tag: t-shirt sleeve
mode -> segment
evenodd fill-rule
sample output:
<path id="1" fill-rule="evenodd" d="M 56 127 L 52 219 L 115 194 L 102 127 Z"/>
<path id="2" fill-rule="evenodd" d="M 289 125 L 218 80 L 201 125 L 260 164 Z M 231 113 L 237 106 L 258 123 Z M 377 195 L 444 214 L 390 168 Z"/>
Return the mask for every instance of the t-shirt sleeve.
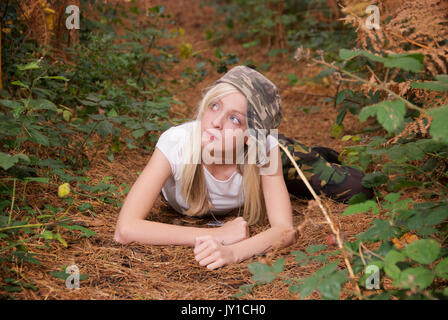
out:
<path id="1" fill-rule="evenodd" d="M 172 174 L 174 177 L 176 173 L 176 169 L 178 161 L 178 144 L 174 136 L 175 131 L 173 126 L 162 133 L 159 138 L 155 146 L 165 155 L 169 162 L 171 167 Z"/>

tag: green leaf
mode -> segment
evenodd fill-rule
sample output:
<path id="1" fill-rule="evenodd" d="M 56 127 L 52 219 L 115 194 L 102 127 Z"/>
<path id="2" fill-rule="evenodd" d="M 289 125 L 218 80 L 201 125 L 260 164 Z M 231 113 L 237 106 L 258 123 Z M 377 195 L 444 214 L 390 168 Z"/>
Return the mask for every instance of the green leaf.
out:
<path id="1" fill-rule="evenodd" d="M 336 300 L 339 299 L 341 288 L 341 284 L 348 280 L 346 276 L 348 270 L 341 270 L 333 274 L 320 281 L 317 288 L 321 294 L 324 299 Z"/>
<path id="2" fill-rule="evenodd" d="M 28 128 L 28 131 L 30 135 L 30 140 L 38 144 L 43 145 L 48 147 L 49 145 L 49 141 L 47 137 L 34 128 Z"/>
<path id="3" fill-rule="evenodd" d="M 103 139 L 104 138 L 112 133 L 113 129 L 113 126 L 111 122 L 106 120 L 104 120 L 100 122 L 97 127 L 96 130 L 100 135 Z"/>
<path id="4" fill-rule="evenodd" d="M 402 127 L 404 123 L 404 116 L 406 112 L 406 108 L 404 102 L 400 100 L 395 100 L 391 101 L 383 101 L 377 104 L 369 106 L 362 108 L 359 117 L 360 121 L 363 122 L 370 116 L 376 115 L 378 121 L 389 133 L 393 133 Z"/>
<path id="5" fill-rule="evenodd" d="M 291 255 L 294 255 L 296 258 L 296 262 L 298 262 L 300 266 L 304 266 L 308 264 L 310 262 L 308 257 L 304 252 L 300 251 L 293 251 L 292 250 Z"/>
<path id="6" fill-rule="evenodd" d="M 38 110 L 51 110 L 56 112 L 57 110 L 57 106 L 52 102 L 48 100 L 44 99 L 31 99 L 29 102 L 29 104 L 33 109 Z"/>
<path id="7" fill-rule="evenodd" d="M 413 72 L 417 73 L 423 70 L 423 64 L 420 60 L 420 56 L 416 57 L 418 56 L 407 54 L 391 54 L 387 56 L 387 61 L 385 61 L 384 65 L 391 68 L 396 67 L 404 70 Z"/>
<path id="8" fill-rule="evenodd" d="M 304 299 L 310 295 L 315 289 L 320 279 L 315 276 L 309 276 L 311 277 L 307 277 L 304 281 L 303 284 L 300 289 L 300 298 L 303 299 Z"/>
<path id="9" fill-rule="evenodd" d="M 115 109 L 113 107 L 107 114 L 108 117 L 115 117 L 119 116 Z"/>
<path id="10" fill-rule="evenodd" d="M 434 270 L 437 276 L 441 278 L 448 279 L 448 258 L 444 258 L 446 259 L 441 260 L 436 266 Z"/>
<path id="11" fill-rule="evenodd" d="M 97 102 L 97 103 L 101 101 L 102 97 L 98 94 L 93 92 L 90 92 L 85 98 L 91 101 L 96 102 Z"/>
<path id="12" fill-rule="evenodd" d="M 47 240 L 50 240 L 55 238 L 54 234 L 50 231 L 49 230 L 45 230 L 45 231 L 41 233 L 42 237 Z"/>
<path id="13" fill-rule="evenodd" d="M 86 237 L 97 236 L 97 233 L 94 231 L 82 226 L 78 225 L 73 225 L 61 224 L 61 226 L 69 230 L 77 230 L 82 232 L 82 235 Z"/>
<path id="14" fill-rule="evenodd" d="M 289 84 L 292 85 L 296 84 L 298 81 L 298 77 L 294 74 L 288 74 L 284 75 L 289 79 Z"/>
<path id="15" fill-rule="evenodd" d="M 430 116 L 434 118 L 431 123 L 430 132 L 433 140 L 447 144 L 448 144 L 448 105 L 428 110 L 425 112 Z"/>
<path id="16" fill-rule="evenodd" d="M 93 210 L 93 207 L 91 203 L 85 202 L 87 203 L 83 203 L 78 206 L 78 210 L 81 210 L 79 211 L 84 212 L 88 210 Z"/>
<path id="17" fill-rule="evenodd" d="M 30 182 L 37 182 L 41 183 L 48 184 L 50 180 L 50 178 L 38 177 L 25 177 L 24 180 Z"/>
<path id="18" fill-rule="evenodd" d="M 443 83 L 448 84 L 448 75 L 437 75 L 435 76 L 436 80 L 437 80 Z"/>
<path id="19" fill-rule="evenodd" d="M 358 56 L 360 53 L 360 51 L 359 51 L 344 49 L 343 48 L 339 50 L 339 56 L 344 60 L 345 60 Z"/>
<path id="20" fill-rule="evenodd" d="M 63 246 L 67 248 L 68 246 L 67 241 L 66 243 L 65 239 L 63 239 L 60 233 L 58 233 L 55 235 L 55 239 L 57 239 Z"/>
<path id="21" fill-rule="evenodd" d="M 362 55 L 369 59 L 373 61 L 378 62 L 384 63 L 385 66 L 390 68 L 395 67 L 408 71 L 416 72 L 420 72 L 423 68 L 423 60 L 424 56 L 419 53 L 390 54 L 386 57 L 382 57 L 371 53 L 364 50 L 356 50 L 358 51 L 344 49 L 340 49 L 339 54 L 341 58 L 345 60 L 350 59 L 357 56 Z"/>
<path id="22" fill-rule="evenodd" d="M 306 249 L 305 248 L 306 252 L 311 253 L 315 253 L 326 249 L 326 245 L 320 244 L 316 245 L 309 245 Z"/>
<path id="23" fill-rule="evenodd" d="M 411 243 L 405 249 L 406 255 L 410 258 L 422 264 L 430 264 L 436 260 L 440 252 L 440 246 L 435 240 L 431 239 L 422 239 Z"/>
<path id="24" fill-rule="evenodd" d="M 18 161 L 19 160 L 15 157 L 2 152 L 0 152 L 0 167 L 1 167 L 5 170 L 7 170 L 15 165 Z"/>
<path id="25" fill-rule="evenodd" d="M 388 176 L 387 176 L 381 172 L 374 172 L 370 173 L 366 173 L 362 180 L 362 185 L 365 187 L 369 188 L 373 187 L 377 187 L 387 182 L 388 180 Z"/>
<path id="26" fill-rule="evenodd" d="M 81 103 L 85 106 L 98 106 L 98 103 L 96 102 L 94 102 L 87 100 L 78 99 L 80 103 Z"/>
<path id="27" fill-rule="evenodd" d="M 231 296 L 234 298 L 240 298 L 247 294 L 252 293 L 253 288 L 257 285 L 255 284 L 244 284 L 246 285 L 241 285 L 239 288 L 240 292 L 237 293 Z"/>
<path id="28" fill-rule="evenodd" d="M 28 252 L 20 251 L 16 251 L 12 254 L 16 256 L 21 260 L 38 265 L 39 265 L 42 263 L 37 259 L 33 257 L 37 255 L 29 252 Z"/>
<path id="29" fill-rule="evenodd" d="M 21 292 L 22 290 L 22 288 L 17 286 L 2 286 L 3 289 L 7 292 Z"/>
<path id="30" fill-rule="evenodd" d="M 393 192 L 388 194 L 383 198 L 389 202 L 394 203 L 398 201 L 401 195 L 400 193 L 395 193 Z"/>
<path id="31" fill-rule="evenodd" d="M 366 241 L 377 241 L 390 239 L 392 237 L 396 236 L 397 232 L 397 228 L 390 225 L 389 221 L 382 219 L 375 219 L 373 222 L 374 225 L 370 229 L 363 233 L 358 236 L 359 240 Z"/>
<path id="32" fill-rule="evenodd" d="M 256 46 L 259 44 L 259 40 L 255 40 L 253 41 L 252 41 L 242 44 L 242 47 L 246 49 L 251 47 Z"/>
<path id="33" fill-rule="evenodd" d="M 68 122 L 69 120 L 70 122 L 70 116 L 71 118 L 72 114 L 70 111 L 66 110 L 64 110 L 62 116 L 64 120 Z"/>
<path id="34" fill-rule="evenodd" d="M 268 283 L 272 282 L 275 278 L 275 274 L 273 273 L 271 268 L 269 265 L 257 262 L 254 262 L 248 266 L 249 271 L 253 274 L 252 279 L 254 282 Z"/>
<path id="35" fill-rule="evenodd" d="M 372 213 L 376 214 L 379 213 L 379 209 L 377 204 L 375 201 L 371 200 L 367 200 L 367 201 L 360 203 L 354 204 L 347 207 L 342 214 L 342 216 L 352 215 L 358 213 L 362 213 L 367 212 L 371 209 L 372 209 Z"/>
<path id="36" fill-rule="evenodd" d="M 31 70 L 35 69 L 39 69 L 40 67 L 36 61 L 34 61 L 24 65 L 19 65 L 17 66 L 20 71 Z"/>
<path id="37" fill-rule="evenodd" d="M 65 82 L 69 81 L 70 81 L 70 80 L 62 76 L 44 76 L 41 78 L 46 79 L 58 80 L 67 81 Z"/>
<path id="38" fill-rule="evenodd" d="M 285 259 L 283 258 L 281 258 L 279 259 L 273 263 L 272 268 L 272 272 L 276 273 L 280 273 L 280 272 L 284 271 L 284 265 Z"/>
<path id="39" fill-rule="evenodd" d="M 360 203 L 367 201 L 366 195 L 363 192 L 359 192 L 361 193 L 356 194 L 349 199 L 348 204 L 350 205 Z"/>
<path id="40" fill-rule="evenodd" d="M 268 52 L 268 56 L 270 57 L 274 57 L 278 55 L 280 53 L 286 53 L 289 51 L 285 48 L 274 48 L 276 49 L 272 49 Z"/>
<path id="41" fill-rule="evenodd" d="M 434 278 L 434 274 L 429 269 L 419 266 L 421 267 L 409 268 L 402 271 L 400 275 L 399 281 L 393 282 L 403 288 L 410 288 L 417 285 L 420 289 L 424 289 L 429 286 L 433 282 Z"/>
<path id="42" fill-rule="evenodd" d="M 345 100 L 346 96 L 346 91 L 344 90 L 339 92 L 338 93 L 336 97 L 335 102 L 337 104 L 339 104 Z"/>
<path id="43" fill-rule="evenodd" d="M 25 84 L 18 80 L 11 82 L 11 84 L 25 88 L 29 89 L 29 86 L 26 84 Z"/>
<path id="44" fill-rule="evenodd" d="M 395 250 L 390 250 L 385 257 L 384 262 L 384 270 L 387 275 L 394 279 L 397 279 L 400 275 L 401 271 L 397 265 L 396 267 L 396 263 L 406 260 L 406 256 L 402 253 Z"/>
<path id="45" fill-rule="evenodd" d="M 1 167 L 5 170 L 7 170 L 12 167 L 21 159 L 25 161 L 30 162 L 30 159 L 24 154 L 17 154 L 12 156 L 8 154 L 4 153 L 0 151 L 0 167 Z"/>
<path id="46" fill-rule="evenodd" d="M 400 176 L 395 179 L 389 182 L 387 186 L 388 191 L 397 191 L 401 190 L 405 188 L 422 186 L 424 182 L 410 180 L 405 177 L 400 177 Z"/>
<path id="47" fill-rule="evenodd" d="M 1 99 L 0 101 L 0 105 L 13 109 L 16 109 L 23 106 L 22 104 L 18 102 L 13 100 L 9 100 Z"/>
<path id="48" fill-rule="evenodd" d="M 319 278 L 323 278 L 331 273 L 336 270 L 337 267 L 339 262 L 332 262 L 334 263 L 330 263 L 324 266 L 315 272 L 315 276 Z"/>
<path id="49" fill-rule="evenodd" d="M 133 131 L 132 132 L 133 137 L 137 139 L 138 138 L 142 137 L 146 132 L 147 130 L 143 128 L 138 129 Z"/>
<path id="50" fill-rule="evenodd" d="M 431 91 L 444 92 L 448 90 L 448 84 L 446 84 L 438 82 L 412 82 L 411 84 L 411 88 L 418 89 L 423 89 Z"/>
<path id="51" fill-rule="evenodd" d="M 336 123 L 334 123 L 330 129 L 330 133 L 333 138 L 338 139 L 339 137 L 342 133 L 344 129 L 343 125 L 339 125 Z"/>

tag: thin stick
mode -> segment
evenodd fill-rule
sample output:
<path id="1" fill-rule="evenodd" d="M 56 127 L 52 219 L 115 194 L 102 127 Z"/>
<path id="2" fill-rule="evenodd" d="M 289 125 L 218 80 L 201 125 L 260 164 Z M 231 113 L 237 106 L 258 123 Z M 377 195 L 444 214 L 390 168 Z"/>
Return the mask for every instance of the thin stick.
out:
<path id="1" fill-rule="evenodd" d="M 279 141 L 277 141 L 279 146 L 281 147 L 293 164 L 301 178 L 313 196 L 324 215 L 327 221 L 330 226 L 331 230 L 335 235 L 338 245 L 343 255 L 345 263 L 349 272 L 351 278 L 356 289 L 357 294 L 359 299 L 362 300 L 362 295 L 359 287 L 356 281 L 355 276 L 347 256 L 347 254 L 342 244 L 340 236 L 339 229 L 336 229 L 333 222 L 330 217 L 328 213 L 322 204 L 320 199 L 315 192 L 309 183 L 302 171 L 298 166 L 296 162 L 291 155 L 287 148 L 282 145 Z"/>
<path id="2" fill-rule="evenodd" d="M 358 249 L 360 256 L 360 257 L 364 265 L 365 267 L 366 265 L 366 263 L 364 257 L 362 253 L 361 245 L 361 241 L 358 247 Z"/>
<path id="3" fill-rule="evenodd" d="M 13 180 L 13 190 L 11 206 L 9 215 L 8 224 L 9 226 L 11 223 L 12 217 L 12 213 L 14 205 L 15 196 L 16 184 L 17 179 L 15 177 Z"/>
<path id="4" fill-rule="evenodd" d="M 370 254 L 374 256 L 379 258 L 384 261 L 384 258 L 381 256 L 377 254 L 376 254 L 369 249 L 361 242 L 360 241 L 360 246 L 361 246 Z"/>
<path id="5" fill-rule="evenodd" d="M 388 32 L 395 36 L 407 41 L 415 45 L 425 49 L 429 49 L 429 47 L 412 40 L 405 37 L 397 33 L 390 31 Z"/>

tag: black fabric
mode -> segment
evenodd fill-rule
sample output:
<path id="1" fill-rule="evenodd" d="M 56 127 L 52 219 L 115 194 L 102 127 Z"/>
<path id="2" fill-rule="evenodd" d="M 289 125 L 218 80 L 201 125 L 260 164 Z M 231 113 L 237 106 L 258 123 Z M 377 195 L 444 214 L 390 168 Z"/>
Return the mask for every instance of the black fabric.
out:
<path id="1" fill-rule="evenodd" d="M 341 165 L 338 152 L 333 149 L 327 147 L 317 146 L 310 148 L 296 140 L 285 136 L 282 134 L 278 134 L 279 143 L 286 147 L 308 179 L 316 194 L 323 194 L 336 201 L 342 202 L 346 202 L 355 195 L 363 192 L 367 199 L 373 198 L 374 194 L 373 189 L 362 186 L 362 181 L 364 174 L 356 168 Z M 285 152 L 280 147 L 283 167 L 283 173 L 288 192 L 299 198 L 309 199 L 313 198 L 311 193 L 306 186 L 298 174 L 293 164 Z"/>

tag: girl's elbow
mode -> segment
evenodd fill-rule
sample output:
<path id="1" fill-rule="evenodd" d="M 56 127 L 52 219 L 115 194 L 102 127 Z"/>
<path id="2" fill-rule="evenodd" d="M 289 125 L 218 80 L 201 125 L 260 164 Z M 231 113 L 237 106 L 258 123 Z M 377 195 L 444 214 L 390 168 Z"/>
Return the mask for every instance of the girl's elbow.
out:
<path id="1" fill-rule="evenodd" d="M 282 226 L 283 227 L 278 226 L 277 228 L 279 229 L 280 233 L 280 239 L 279 244 L 281 248 L 287 247 L 295 243 L 297 239 L 297 232 L 295 228 Z"/>
<path id="2" fill-rule="evenodd" d="M 127 244 L 131 242 L 131 241 L 129 238 L 129 234 L 130 234 L 124 226 L 117 224 L 114 235 L 114 241 L 115 241 L 121 244 Z"/>

